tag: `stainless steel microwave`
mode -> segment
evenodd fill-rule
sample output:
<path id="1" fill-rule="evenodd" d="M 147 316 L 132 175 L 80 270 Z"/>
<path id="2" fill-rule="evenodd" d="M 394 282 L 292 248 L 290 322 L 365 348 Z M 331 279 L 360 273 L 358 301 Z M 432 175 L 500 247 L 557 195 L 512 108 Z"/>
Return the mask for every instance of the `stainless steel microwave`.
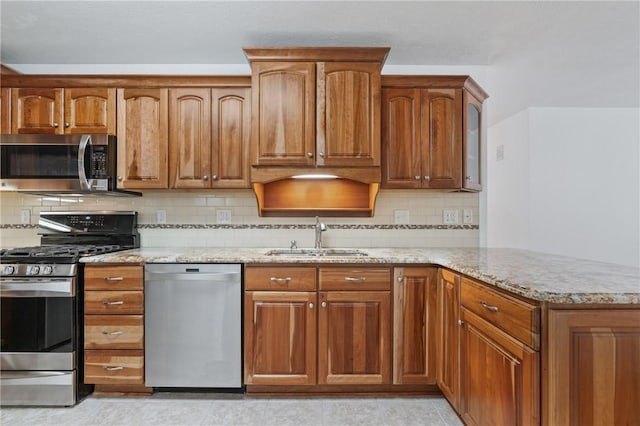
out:
<path id="1" fill-rule="evenodd" d="M 112 135 L 59 135 L 37 134 L 18 134 L 14 135 L 0 135 L 0 191 L 15 191 L 53 195 L 141 195 L 128 191 L 122 191 L 117 188 L 116 166 L 117 154 L 116 137 Z"/>

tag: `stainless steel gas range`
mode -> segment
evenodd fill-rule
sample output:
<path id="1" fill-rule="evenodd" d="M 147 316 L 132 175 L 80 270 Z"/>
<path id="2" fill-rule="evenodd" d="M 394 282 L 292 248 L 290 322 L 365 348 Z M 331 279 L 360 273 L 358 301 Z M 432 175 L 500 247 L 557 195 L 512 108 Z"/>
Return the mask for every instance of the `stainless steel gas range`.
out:
<path id="1" fill-rule="evenodd" d="M 92 391 L 91 387 L 83 384 L 83 287 L 80 257 L 140 247 L 136 212 L 99 211 L 95 212 L 42 212 L 39 218 L 40 246 L 0 250 L 0 300 L 1 304 L 0 365 L 0 405 L 72 406 Z"/>

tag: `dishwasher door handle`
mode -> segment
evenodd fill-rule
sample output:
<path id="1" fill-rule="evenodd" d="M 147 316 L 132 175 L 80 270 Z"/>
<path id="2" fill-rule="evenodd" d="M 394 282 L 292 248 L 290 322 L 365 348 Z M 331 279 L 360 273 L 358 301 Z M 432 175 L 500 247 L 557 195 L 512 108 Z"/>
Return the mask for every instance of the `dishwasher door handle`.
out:
<path id="1" fill-rule="evenodd" d="M 145 271 L 145 281 L 189 280 L 196 281 L 228 281 L 231 279 L 235 279 L 240 276 L 239 272 L 202 273 L 198 272 L 190 272 L 180 273 L 170 272 L 162 273 Z"/>

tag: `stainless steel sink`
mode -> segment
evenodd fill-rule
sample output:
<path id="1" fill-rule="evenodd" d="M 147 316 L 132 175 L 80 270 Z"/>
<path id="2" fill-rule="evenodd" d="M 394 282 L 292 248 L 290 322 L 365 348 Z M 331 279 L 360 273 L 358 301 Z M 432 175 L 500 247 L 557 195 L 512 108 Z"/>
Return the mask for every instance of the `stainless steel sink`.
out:
<path id="1" fill-rule="evenodd" d="M 336 257 L 345 256 L 368 256 L 368 253 L 355 249 L 275 249 L 267 252 L 266 255 L 271 256 L 319 256 L 317 257 L 326 256 L 332 256 Z"/>

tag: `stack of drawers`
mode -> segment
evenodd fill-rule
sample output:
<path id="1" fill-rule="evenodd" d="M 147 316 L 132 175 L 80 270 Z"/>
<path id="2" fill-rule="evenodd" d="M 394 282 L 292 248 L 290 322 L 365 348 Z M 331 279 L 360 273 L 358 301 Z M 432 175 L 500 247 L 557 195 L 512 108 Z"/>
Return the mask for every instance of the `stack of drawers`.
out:
<path id="1" fill-rule="evenodd" d="M 105 385 L 144 385 L 144 294 L 143 267 L 138 266 L 88 265 L 85 267 L 84 334 L 85 361 L 84 382 L 88 384 Z"/>

